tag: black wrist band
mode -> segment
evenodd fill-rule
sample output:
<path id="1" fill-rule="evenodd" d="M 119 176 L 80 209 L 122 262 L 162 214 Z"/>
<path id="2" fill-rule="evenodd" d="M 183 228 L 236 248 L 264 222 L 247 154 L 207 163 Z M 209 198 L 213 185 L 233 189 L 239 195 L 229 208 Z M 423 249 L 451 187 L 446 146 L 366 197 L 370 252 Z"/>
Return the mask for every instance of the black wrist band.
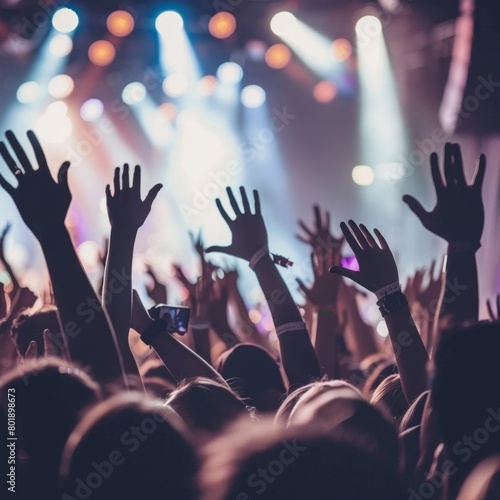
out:
<path id="1" fill-rule="evenodd" d="M 377 304 L 383 317 L 387 316 L 389 314 L 398 312 L 403 308 L 408 306 L 408 302 L 406 296 L 401 292 L 396 292 L 385 296 L 380 299 Z"/>
<path id="2" fill-rule="evenodd" d="M 287 258 L 283 256 L 276 254 L 271 253 L 271 255 L 273 259 L 273 263 L 280 266 L 285 268 L 293 266 L 293 262 L 292 262 Z"/>
<path id="3" fill-rule="evenodd" d="M 146 345 L 151 346 L 152 341 L 157 335 L 166 331 L 167 327 L 164 321 L 159 320 L 155 320 L 146 330 L 141 336 L 141 339 Z"/>

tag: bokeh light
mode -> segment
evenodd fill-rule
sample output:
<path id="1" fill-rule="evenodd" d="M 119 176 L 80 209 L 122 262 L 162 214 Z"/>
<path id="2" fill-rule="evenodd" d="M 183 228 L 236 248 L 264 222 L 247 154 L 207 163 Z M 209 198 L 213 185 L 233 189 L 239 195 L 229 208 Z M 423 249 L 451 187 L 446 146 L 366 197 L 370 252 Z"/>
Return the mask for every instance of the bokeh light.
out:
<path id="1" fill-rule="evenodd" d="M 106 23 L 107 27 L 111 34 L 118 37 L 124 37 L 128 35 L 133 31 L 135 23 L 133 16 L 129 12 L 122 10 L 118 10 L 111 13 L 108 17 Z"/>
<path id="2" fill-rule="evenodd" d="M 72 50 L 73 46 L 73 42 L 71 37 L 66 34 L 61 33 L 54 36 L 51 40 L 49 46 L 49 50 L 52 55 L 58 57 L 64 57 L 70 54 Z"/>
<path id="3" fill-rule="evenodd" d="M 346 61 L 350 57 L 352 53 L 352 45 L 348 40 L 343 38 L 339 38 L 332 42 L 332 52 L 336 60 L 340 62 Z"/>
<path id="4" fill-rule="evenodd" d="M 51 96 L 57 99 L 62 99 L 69 96 L 73 92 L 74 88 L 74 82 L 72 78 L 68 75 L 64 74 L 60 74 L 53 77 L 49 82 L 48 87 L 48 91 Z"/>
<path id="5" fill-rule="evenodd" d="M 274 69 L 281 69 L 287 66 L 291 59 L 291 51 L 285 44 L 277 43 L 268 48 L 265 54 L 265 60 L 268 66 Z"/>
<path id="6" fill-rule="evenodd" d="M 122 98 L 125 103 L 129 105 L 134 105 L 138 104 L 145 98 L 146 94 L 146 88 L 142 83 L 138 82 L 132 82 L 126 86 L 123 90 L 122 94 Z"/>
<path id="7" fill-rule="evenodd" d="M 158 107 L 158 111 L 168 120 L 172 122 L 176 119 L 178 111 L 177 106 L 173 103 L 163 103 Z"/>
<path id="8" fill-rule="evenodd" d="M 98 40 L 91 44 L 88 50 L 88 56 L 91 62 L 96 65 L 101 67 L 106 66 L 112 63 L 115 58 L 116 52 L 115 48 L 111 42 L 104 40 Z"/>
<path id="9" fill-rule="evenodd" d="M 242 89 L 240 98 L 241 102 L 245 107 L 250 108 L 257 108 L 263 105 L 266 99 L 266 94 L 263 88 L 259 86 L 255 85 L 249 85 Z"/>
<path id="10" fill-rule="evenodd" d="M 329 81 L 321 81 L 316 84 L 313 91 L 314 98 L 321 103 L 326 103 L 330 102 L 334 99 L 337 94 L 337 88 L 335 84 Z"/>
<path id="11" fill-rule="evenodd" d="M 92 98 L 83 103 L 80 109 L 80 115 L 83 120 L 89 122 L 95 121 L 102 116 L 104 110 L 104 106 L 102 102 L 98 99 Z"/>
<path id="12" fill-rule="evenodd" d="M 159 15 L 156 19 L 155 26 L 159 33 L 167 33 L 171 31 L 177 31 L 183 28 L 184 23 L 182 18 L 178 12 L 172 11 L 165 11 Z"/>
<path id="13" fill-rule="evenodd" d="M 40 140 L 48 143 L 57 144 L 61 143 L 68 139 L 72 131 L 72 123 L 70 119 L 67 115 L 67 105 L 63 102 L 58 101 L 49 105 L 44 113 L 38 119 L 35 124 L 35 130 Z"/>
<path id="14" fill-rule="evenodd" d="M 296 26 L 297 20 L 295 16 L 291 13 L 286 11 L 282 11 L 274 15 L 271 20 L 270 26 L 273 33 L 278 36 L 282 36 L 292 34 Z"/>
<path id="15" fill-rule="evenodd" d="M 389 332 L 388 333 L 388 328 L 386 322 L 382 320 L 377 325 L 376 329 L 378 334 L 382 337 L 387 337 Z"/>
<path id="16" fill-rule="evenodd" d="M 358 185 L 365 186 L 371 185 L 374 181 L 375 176 L 373 170 L 370 166 L 364 165 L 355 166 L 352 172 L 352 178 L 354 182 Z"/>
<path id="17" fill-rule="evenodd" d="M 358 37 L 366 37 L 370 38 L 379 35 L 382 31 L 382 25 L 380 20 L 376 16 L 372 15 L 367 15 L 360 18 L 357 22 L 355 26 L 355 30 Z"/>
<path id="18" fill-rule="evenodd" d="M 188 86 L 188 82 L 187 78 L 184 74 L 180 73 L 175 73 L 168 76 L 163 82 L 162 88 L 164 92 L 167 96 L 174 97 L 178 97 L 184 94 L 187 90 Z"/>
<path id="19" fill-rule="evenodd" d="M 241 66 L 236 63 L 232 62 L 227 62 L 222 64 L 221 64 L 217 70 L 217 77 L 222 83 L 230 85 L 234 85 L 241 81 L 243 74 L 243 70 Z"/>
<path id="20" fill-rule="evenodd" d="M 41 90 L 40 86 L 37 82 L 33 81 L 28 81 L 19 86 L 16 94 L 17 100 L 21 103 L 25 104 L 35 102 L 39 98 L 41 94 Z"/>
<path id="21" fill-rule="evenodd" d="M 235 17 L 231 13 L 223 11 L 218 13 L 211 17 L 208 28 L 211 35 L 219 39 L 224 39 L 229 37 L 233 34 L 236 29 L 236 21 Z"/>
<path id="22" fill-rule="evenodd" d="M 54 28 L 58 31 L 62 33 L 68 33 L 74 31 L 78 25 L 79 21 L 78 15 L 74 10 L 67 8 L 61 8 L 56 11 L 52 19 L 52 24 Z"/>
<path id="23" fill-rule="evenodd" d="M 215 76 L 211 75 L 206 75 L 200 79 L 197 83 L 196 88 L 199 94 L 203 96 L 207 97 L 213 94 L 217 85 L 217 80 Z"/>

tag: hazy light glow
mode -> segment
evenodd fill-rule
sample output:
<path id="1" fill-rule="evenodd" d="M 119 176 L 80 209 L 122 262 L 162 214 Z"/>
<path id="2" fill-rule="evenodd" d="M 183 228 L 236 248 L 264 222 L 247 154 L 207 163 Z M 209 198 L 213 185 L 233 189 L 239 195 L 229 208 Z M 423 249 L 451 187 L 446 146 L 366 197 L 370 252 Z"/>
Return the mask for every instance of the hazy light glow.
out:
<path id="1" fill-rule="evenodd" d="M 52 19 L 52 24 L 54 28 L 58 31 L 62 33 L 69 33 L 75 30 L 79 23 L 79 19 L 77 14 L 74 10 L 67 8 L 61 8 L 56 11 Z"/>
<path id="2" fill-rule="evenodd" d="M 73 48 L 73 43 L 72 38 L 68 35 L 63 33 L 59 33 L 53 37 L 49 44 L 49 50 L 52 55 L 58 57 L 62 57 L 66 56 L 70 54 Z"/>
<path id="3" fill-rule="evenodd" d="M 223 11 L 218 13 L 211 17 L 208 28 L 211 35 L 219 39 L 225 39 L 229 37 L 233 34 L 236 29 L 237 24 L 234 15 L 225 11 Z"/>
<path id="4" fill-rule="evenodd" d="M 335 84 L 329 81 L 320 81 L 315 85 L 313 93 L 314 97 L 318 102 L 322 103 L 326 103 L 330 102 L 334 99 L 337 94 L 337 88 Z"/>
<path id="5" fill-rule="evenodd" d="M 168 76 L 164 81 L 162 87 L 164 92 L 167 96 L 174 97 L 178 97 L 182 95 L 187 91 L 188 87 L 188 82 L 187 78 L 184 74 L 180 73 L 176 73 Z"/>
<path id="6" fill-rule="evenodd" d="M 102 67 L 107 66 L 112 63 L 115 58 L 116 50 L 112 43 L 106 40 L 98 40 L 91 44 L 88 50 L 88 56 L 91 62 L 96 65 Z"/>
<path id="7" fill-rule="evenodd" d="M 282 11 L 274 15 L 271 20 L 270 26 L 273 33 L 280 37 L 287 36 L 293 36 L 296 31 L 297 27 L 297 18 L 291 13 L 286 11 Z"/>
<path id="8" fill-rule="evenodd" d="M 143 101 L 146 96 L 146 88 L 142 83 L 138 82 L 132 82 L 126 86 L 123 90 L 122 94 L 122 98 L 125 103 L 131 106 L 136 105 Z"/>
<path id="9" fill-rule="evenodd" d="M 385 321 L 380 321 L 377 326 L 376 329 L 378 334 L 382 337 L 387 337 L 389 332 Z"/>
<path id="10" fill-rule="evenodd" d="M 38 119 L 35 124 L 35 130 L 40 140 L 48 143 L 57 144 L 61 143 L 67 140 L 71 134 L 72 130 L 72 123 L 70 119 L 67 115 L 67 106 L 62 102 L 54 102 L 48 106 L 46 111 Z"/>
<path id="11" fill-rule="evenodd" d="M 104 110 L 104 106 L 102 102 L 98 99 L 92 98 L 83 103 L 80 109 L 80 115 L 83 120 L 89 122 L 95 121 L 102 116 Z"/>
<path id="12" fill-rule="evenodd" d="M 128 35 L 133 31 L 135 23 L 133 16 L 129 12 L 122 10 L 118 10 L 111 13 L 108 17 L 106 23 L 107 27 L 111 34 L 118 37 L 124 37 Z"/>
<path id="13" fill-rule="evenodd" d="M 339 62 L 345 61 L 351 56 L 352 52 L 352 46 L 348 39 L 340 38 L 333 41 L 331 47 L 334 58 Z"/>
<path id="14" fill-rule="evenodd" d="M 73 92 L 74 88 L 74 81 L 69 75 L 61 74 L 53 77 L 49 82 L 48 87 L 48 91 L 51 96 L 58 99 L 62 99 L 69 96 Z"/>
<path id="15" fill-rule="evenodd" d="M 241 102 L 245 107 L 250 108 L 257 108 L 263 105 L 266 99 L 266 94 L 263 88 L 259 86 L 255 85 L 249 85 L 242 89 L 240 98 Z"/>
<path id="16" fill-rule="evenodd" d="M 289 48 L 285 45 L 281 43 L 277 43 L 268 48 L 265 54 L 265 60 L 268 66 L 274 69 L 281 69 L 285 67 L 290 63 L 291 59 L 291 52 Z"/>
<path id="17" fill-rule="evenodd" d="M 16 94 L 17 100 L 21 103 L 25 104 L 35 102 L 39 98 L 41 94 L 41 90 L 40 86 L 37 82 L 33 81 L 29 81 L 22 84 L 18 89 Z"/>
<path id="18" fill-rule="evenodd" d="M 374 182 L 375 176 L 373 169 L 369 166 L 365 165 L 359 165 L 353 168 L 352 174 L 352 178 L 354 182 L 358 185 L 362 186 L 366 186 L 370 185 Z"/>
<path id="19" fill-rule="evenodd" d="M 380 36 L 382 33 L 382 25 L 380 21 L 376 16 L 372 15 L 365 15 L 358 20 L 355 26 L 355 29 L 357 37 L 362 39 L 369 38 L 374 38 Z"/>
<path id="20" fill-rule="evenodd" d="M 196 88 L 199 94 L 205 97 L 212 95 L 216 88 L 217 84 L 217 80 L 215 76 L 211 75 L 206 75 L 198 81 Z"/>
<path id="21" fill-rule="evenodd" d="M 230 85 L 234 85 L 240 82 L 243 76 L 243 70 L 241 66 L 236 63 L 232 62 L 228 62 L 221 64 L 217 70 L 217 76 L 220 81 L 224 84 Z"/>
<path id="22" fill-rule="evenodd" d="M 160 34 L 168 34 L 169 32 L 182 30 L 184 23 L 182 18 L 178 12 L 172 11 L 165 11 L 159 15 L 156 19 L 155 26 L 157 30 Z"/>

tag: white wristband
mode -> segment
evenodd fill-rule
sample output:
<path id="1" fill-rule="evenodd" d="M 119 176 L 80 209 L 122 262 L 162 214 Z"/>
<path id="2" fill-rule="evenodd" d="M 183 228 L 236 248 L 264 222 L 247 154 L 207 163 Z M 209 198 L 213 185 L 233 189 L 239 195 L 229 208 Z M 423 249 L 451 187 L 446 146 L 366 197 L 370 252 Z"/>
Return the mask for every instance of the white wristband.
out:
<path id="1" fill-rule="evenodd" d="M 292 322 L 281 325 L 276 328 L 276 334 L 278 337 L 284 333 L 291 331 L 307 330 L 306 329 L 305 323 L 301 321 L 296 321 L 298 322 Z"/>
<path id="2" fill-rule="evenodd" d="M 392 294 L 397 292 L 401 292 L 401 287 L 399 283 L 398 282 L 394 282 L 390 284 L 383 287 L 378 290 L 375 291 L 378 300 L 382 299 L 384 297 Z"/>
<path id="3" fill-rule="evenodd" d="M 263 247 L 254 254 L 250 259 L 249 263 L 249 267 L 253 270 L 262 257 L 263 257 L 267 254 L 269 254 L 269 249 L 267 246 Z"/>
<path id="4" fill-rule="evenodd" d="M 191 323 L 191 325 L 190 325 L 192 330 L 202 330 L 209 329 L 211 325 L 210 324 L 209 322 L 206 322 L 202 323 Z"/>

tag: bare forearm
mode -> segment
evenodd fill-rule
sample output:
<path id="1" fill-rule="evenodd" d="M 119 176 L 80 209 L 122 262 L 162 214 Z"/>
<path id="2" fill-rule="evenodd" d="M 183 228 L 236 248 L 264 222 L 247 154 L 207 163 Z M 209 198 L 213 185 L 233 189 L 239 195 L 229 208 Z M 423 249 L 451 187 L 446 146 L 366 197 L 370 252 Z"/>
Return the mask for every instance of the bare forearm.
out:
<path id="1" fill-rule="evenodd" d="M 338 336 L 341 333 L 336 311 L 332 308 L 321 308 L 316 311 L 314 315 L 313 326 L 313 332 L 314 346 L 317 357 L 322 370 L 327 374 L 329 378 L 336 378 L 338 372 L 337 368 L 338 364 L 336 344 Z"/>

